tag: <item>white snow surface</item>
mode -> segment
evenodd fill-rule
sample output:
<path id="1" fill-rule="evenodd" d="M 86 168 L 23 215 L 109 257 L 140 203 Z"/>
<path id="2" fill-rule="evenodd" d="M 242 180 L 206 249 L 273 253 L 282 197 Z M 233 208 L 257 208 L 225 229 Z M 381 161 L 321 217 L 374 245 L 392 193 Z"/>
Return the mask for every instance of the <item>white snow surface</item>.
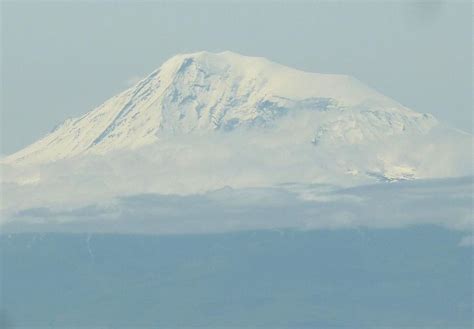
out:
<path id="1" fill-rule="evenodd" d="M 318 119 L 312 122 L 313 135 L 310 139 L 315 143 L 332 143 L 357 144 L 382 138 L 386 136 L 410 133 L 425 133 L 438 123 L 431 115 L 416 113 L 371 89 L 352 77 L 344 75 L 309 73 L 290 68 L 259 57 L 249 57 L 230 52 L 215 53 L 199 52 L 197 53 L 176 55 L 134 86 L 115 96 L 81 117 L 67 120 L 48 135 L 22 150 L 6 158 L 3 162 L 9 164 L 24 164 L 45 163 L 84 154 L 104 154 L 114 150 L 133 149 L 156 142 L 166 136 L 194 133 L 201 134 L 212 132 L 254 128 L 263 129 L 273 126 L 279 118 L 307 111 L 320 112 Z"/>

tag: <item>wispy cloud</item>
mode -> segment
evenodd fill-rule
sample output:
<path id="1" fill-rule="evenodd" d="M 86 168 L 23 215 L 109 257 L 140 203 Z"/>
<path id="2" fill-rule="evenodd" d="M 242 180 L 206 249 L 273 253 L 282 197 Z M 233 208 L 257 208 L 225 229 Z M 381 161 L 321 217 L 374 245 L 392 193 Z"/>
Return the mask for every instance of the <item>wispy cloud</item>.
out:
<path id="1" fill-rule="evenodd" d="M 369 227 L 382 228 L 424 224 L 440 226 L 470 232 L 472 221 L 472 177 L 445 179 L 428 178 L 472 175 L 471 137 L 434 131 L 418 140 L 396 136 L 372 145 L 314 146 L 309 142 L 314 133 L 313 125 L 304 125 L 300 133 L 294 134 L 295 125 L 291 116 L 278 126 L 270 130 L 217 133 L 207 136 L 191 134 L 185 136 L 163 135 L 159 143 L 133 150 L 111 152 L 104 156 L 91 154 L 38 166 L 2 166 L 2 230 L 19 230 L 156 233 L 154 234 L 218 232 L 251 229 L 276 229 L 288 227 L 301 229 Z M 363 185 L 375 181 L 367 174 L 398 166 L 418 168 L 416 174 L 421 180 L 387 184 Z"/>
<path id="2" fill-rule="evenodd" d="M 435 225 L 451 229 L 469 232 L 473 221 L 471 198 L 473 177 L 454 178 L 370 185 L 347 189 L 329 190 L 324 186 L 310 185 L 288 185 L 272 188 L 260 188 L 238 189 L 226 188 L 202 194 L 186 195 L 140 194 L 121 197 L 108 204 L 96 204 L 72 209 L 32 208 L 15 213 L 3 226 L 4 231 L 54 231 L 120 233 L 170 234 L 193 233 L 211 233 L 243 230 L 292 228 L 301 230 L 351 228 L 365 227 L 372 228 L 396 228 L 417 225 Z M 472 242 L 472 235 L 459 243 L 464 246 Z"/>
<path id="3" fill-rule="evenodd" d="M 125 85 L 131 87 L 129 86 L 134 86 L 136 84 L 141 80 L 143 79 L 143 77 L 136 75 L 130 77 L 126 80 L 125 81 Z"/>

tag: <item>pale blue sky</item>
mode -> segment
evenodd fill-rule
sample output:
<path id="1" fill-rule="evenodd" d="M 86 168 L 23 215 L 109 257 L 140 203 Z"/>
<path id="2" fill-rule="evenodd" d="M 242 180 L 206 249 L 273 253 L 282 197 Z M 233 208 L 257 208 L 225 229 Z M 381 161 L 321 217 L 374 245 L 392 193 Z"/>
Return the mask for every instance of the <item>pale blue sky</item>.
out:
<path id="1" fill-rule="evenodd" d="M 41 137 L 66 118 L 84 113 L 125 88 L 131 79 L 148 74 L 169 57 L 180 52 L 232 50 L 243 54 L 262 56 L 281 63 L 308 71 L 351 74 L 376 89 L 419 112 L 429 112 L 451 125 L 472 132 L 471 25 L 471 2 L 414 3 L 407 1 L 377 3 L 373 2 L 302 2 L 290 5 L 283 2 L 262 2 L 255 4 L 237 1 L 226 3 L 189 1 L 176 4 L 161 2 L 81 2 L 5 2 L 1 4 L 2 14 L 2 126 L 2 153 L 11 153 Z"/>

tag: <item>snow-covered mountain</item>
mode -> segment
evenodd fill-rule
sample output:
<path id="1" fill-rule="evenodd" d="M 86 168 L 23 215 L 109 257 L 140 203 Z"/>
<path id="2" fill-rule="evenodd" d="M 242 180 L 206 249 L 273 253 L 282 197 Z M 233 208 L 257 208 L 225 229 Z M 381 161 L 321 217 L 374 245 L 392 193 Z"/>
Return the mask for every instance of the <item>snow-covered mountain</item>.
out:
<path id="1" fill-rule="evenodd" d="M 197 53 L 176 55 L 133 87 L 111 98 L 98 107 L 78 118 L 68 119 L 48 135 L 22 150 L 7 157 L 3 162 L 12 165 L 23 165 L 53 162 L 60 159 L 89 154 L 105 154 L 117 150 L 129 150 L 156 143 L 165 138 L 190 134 L 225 133 L 235 131 L 270 130 L 286 117 L 297 118 L 303 113 L 312 115 L 309 120 L 304 116 L 294 125 L 294 134 L 298 134 L 302 124 L 310 130 L 304 138 L 315 147 L 328 146 L 363 144 L 399 135 L 424 135 L 439 123 L 431 115 L 416 113 L 349 76 L 311 73 L 301 71 L 280 65 L 263 58 L 243 56 L 232 52 L 213 53 L 199 52 Z"/>
<path id="2" fill-rule="evenodd" d="M 311 202 L 330 201 L 338 188 L 377 182 L 472 175 L 471 145 L 473 136 L 443 126 L 431 115 L 414 112 L 349 76 L 309 73 L 286 67 L 262 58 L 248 57 L 229 52 L 217 53 L 201 52 L 174 56 L 143 80 L 79 118 L 67 120 L 46 136 L 28 147 L 3 159 L 0 164 L 2 190 L 1 217 L 14 222 L 17 217 L 33 215 L 34 220 L 69 218 L 76 208 L 81 213 L 107 213 L 106 217 L 127 216 L 128 206 L 142 208 L 141 203 L 117 207 L 127 196 L 142 195 L 138 200 L 147 199 L 147 194 L 160 195 L 178 194 L 187 196 L 210 195 L 218 199 L 226 196 L 228 190 L 243 191 L 228 195 L 229 202 L 238 209 L 240 204 L 248 201 L 278 206 L 287 202 L 276 191 L 284 190 Z M 176 211 L 160 204 L 150 207 L 149 203 L 142 211 L 155 211 L 167 218 Z"/>

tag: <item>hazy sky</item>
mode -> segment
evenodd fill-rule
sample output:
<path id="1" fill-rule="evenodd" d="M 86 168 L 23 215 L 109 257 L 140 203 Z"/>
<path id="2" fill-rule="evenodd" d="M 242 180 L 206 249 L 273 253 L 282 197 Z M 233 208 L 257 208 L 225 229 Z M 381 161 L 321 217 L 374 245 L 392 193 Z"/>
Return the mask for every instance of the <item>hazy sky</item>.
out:
<path id="1" fill-rule="evenodd" d="M 262 2 L 256 4 L 237 0 L 229 3 L 188 1 L 175 4 L 160 2 L 133 3 L 121 2 L 2 2 L 2 62 L 2 105 L 2 153 L 7 154 L 16 151 L 42 136 L 66 118 L 83 114 L 123 89 L 136 79 L 149 73 L 169 57 L 180 52 L 232 50 L 243 54 L 263 56 L 286 65 L 314 72 L 349 74 L 416 111 L 432 113 L 440 119 L 463 130 L 472 131 L 471 64 L 471 1 L 460 2 L 413 3 L 408 1 L 388 3 L 342 1 L 338 2 L 302 2 L 290 5 L 283 2 Z"/>

